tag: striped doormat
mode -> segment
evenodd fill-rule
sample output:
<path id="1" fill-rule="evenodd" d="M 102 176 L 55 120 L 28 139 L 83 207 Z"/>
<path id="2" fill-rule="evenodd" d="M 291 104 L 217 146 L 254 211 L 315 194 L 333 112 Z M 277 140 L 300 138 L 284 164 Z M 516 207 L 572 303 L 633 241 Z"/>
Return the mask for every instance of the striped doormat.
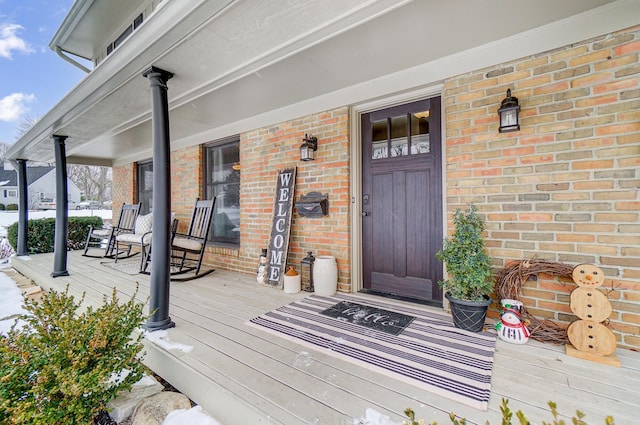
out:
<path id="1" fill-rule="evenodd" d="M 249 321 L 250 325 L 306 345 L 426 390 L 484 411 L 488 408 L 496 334 L 487 332 L 476 333 L 455 329 L 449 314 L 414 304 L 380 298 L 361 297 L 344 294 L 338 294 L 332 297 L 310 296 L 262 315 Z M 328 316 L 322 312 L 345 301 L 411 316 L 415 319 L 397 335 L 363 326 L 355 322 Z"/>

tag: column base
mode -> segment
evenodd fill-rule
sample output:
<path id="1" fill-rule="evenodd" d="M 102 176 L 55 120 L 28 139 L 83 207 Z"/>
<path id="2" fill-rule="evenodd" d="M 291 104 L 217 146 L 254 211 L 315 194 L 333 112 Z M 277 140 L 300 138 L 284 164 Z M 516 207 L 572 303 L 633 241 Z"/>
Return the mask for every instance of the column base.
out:
<path id="1" fill-rule="evenodd" d="M 150 332 L 156 331 L 159 330 L 163 330 L 175 327 L 175 323 L 169 318 L 166 319 L 161 321 L 154 321 L 156 322 L 149 321 L 142 326 L 142 328 Z"/>
<path id="2" fill-rule="evenodd" d="M 51 277 L 56 278 L 56 277 L 69 276 L 69 272 L 66 270 L 64 271 L 55 271 L 51 273 Z"/>

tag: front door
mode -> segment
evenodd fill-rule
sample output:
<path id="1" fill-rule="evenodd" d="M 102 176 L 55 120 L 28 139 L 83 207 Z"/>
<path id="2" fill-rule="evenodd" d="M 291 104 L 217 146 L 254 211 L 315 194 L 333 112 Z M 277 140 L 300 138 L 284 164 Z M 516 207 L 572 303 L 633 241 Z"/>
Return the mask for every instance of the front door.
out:
<path id="1" fill-rule="evenodd" d="M 387 294 L 441 303 L 442 293 L 437 282 L 442 279 L 442 263 L 435 259 L 435 255 L 442 245 L 442 188 L 440 96 L 362 115 L 362 162 L 363 176 L 362 215 L 363 283 L 365 290 Z"/>

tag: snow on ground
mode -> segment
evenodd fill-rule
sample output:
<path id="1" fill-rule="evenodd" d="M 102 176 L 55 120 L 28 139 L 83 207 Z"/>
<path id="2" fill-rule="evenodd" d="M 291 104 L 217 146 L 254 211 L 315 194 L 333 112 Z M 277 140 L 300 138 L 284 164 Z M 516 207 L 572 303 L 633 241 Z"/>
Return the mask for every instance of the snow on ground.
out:
<path id="1" fill-rule="evenodd" d="M 0 335 L 6 335 L 9 330 L 14 323 L 17 316 L 22 315 L 27 313 L 23 306 L 24 302 L 21 292 L 18 288 L 15 281 L 5 274 L 0 271 Z"/>
<path id="2" fill-rule="evenodd" d="M 202 412 L 202 408 L 200 406 L 196 406 L 188 410 L 182 409 L 171 411 L 162 423 L 162 425 L 182 425 L 186 424 L 193 425 L 219 425 L 219 423 L 206 414 Z"/>
<path id="3" fill-rule="evenodd" d="M 166 330 L 159 330 L 152 332 L 145 332 L 144 334 L 146 339 L 151 342 L 167 350 L 175 349 L 183 352 L 188 353 L 192 351 L 194 347 L 173 341 L 171 341 Z"/>

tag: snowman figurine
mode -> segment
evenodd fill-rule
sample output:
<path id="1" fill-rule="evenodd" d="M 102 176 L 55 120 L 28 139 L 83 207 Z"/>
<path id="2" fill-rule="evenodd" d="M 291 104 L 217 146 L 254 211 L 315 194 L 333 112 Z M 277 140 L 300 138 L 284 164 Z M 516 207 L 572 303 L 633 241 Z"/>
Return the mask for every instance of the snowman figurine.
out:
<path id="1" fill-rule="evenodd" d="M 522 315 L 523 303 L 519 301 L 511 299 L 503 299 L 501 302 L 501 320 L 496 324 L 496 328 L 499 338 L 508 342 L 516 344 L 523 344 L 527 342 L 530 336 L 529 331 L 522 319 Z"/>

